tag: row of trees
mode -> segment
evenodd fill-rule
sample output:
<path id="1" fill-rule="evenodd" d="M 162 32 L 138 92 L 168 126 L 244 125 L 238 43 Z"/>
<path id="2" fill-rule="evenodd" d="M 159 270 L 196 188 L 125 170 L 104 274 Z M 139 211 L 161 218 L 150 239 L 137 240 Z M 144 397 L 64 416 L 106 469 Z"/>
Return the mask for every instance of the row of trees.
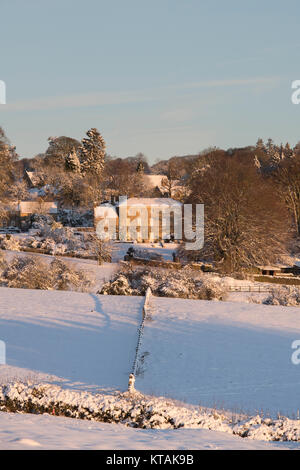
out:
<path id="1" fill-rule="evenodd" d="M 46 196 L 58 199 L 65 204 L 75 206 L 83 205 L 85 206 L 101 200 L 101 183 L 105 164 L 106 148 L 105 141 L 97 129 L 93 128 L 87 131 L 86 136 L 81 142 L 65 136 L 48 138 L 49 146 L 45 153 L 39 155 L 31 160 L 24 162 L 29 170 L 34 170 L 35 176 L 38 180 L 38 185 L 45 188 L 46 192 Z"/>
<path id="2" fill-rule="evenodd" d="M 46 197 L 58 199 L 65 206 L 77 206 L 90 207 L 111 195 L 117 196 L 121 195 L 138 196 L 144 195 L 146 190 L 143 177 L 145 171 L 150 172 L 148 164 L 143 154 L 139 154 L 135 157 L 124 159 L 111 157 L 107 154 L 105 141 L 97 129 L 93 128 L 87 131 L 87 136 L 80 142 L 66 136 L 49 138 L 49 146 L 44 155 L 40 154 L 32 159 L 22 161 L 26 169 L 34 170 L 35 176 L 38 180 L 38 185 L 46 190 Z"/>
<path id="3" fill-rule="evenodd" d="M 287 141 L 284 147 L 282 143 L 280 146 L 277 146 L 270 137 L 265 144 L 261 138 L 259 138 L 256 144 L 255 151 L 255 166 L 262 172 L 267 173 L 271 173 L 276 170 L 283 160 L 292 158 L 298 155 L 299 151 L 298 144 L 293 150 Z"/>
<path id="4" fill-rule="evenodd" d="M 278 147 L 269 139 L 265 146 L 260 138 L 255 147 L 231 150 L 226 152 L 215 149 L 200 157 L 194 163 L 187 184 L 189 191 L 185 202 L 205 204 L 205 244 L 202 252 L 185 254 L 186 256 L 214 261 L 220 268 L 228 272 L 238 271 L 243 268 L 279 261 L 290 250 L 292 239 L 300 236 L 300 158 L 299 145 L 292 149 L 287 145 Z"/>
<path id="5" fill-rule="evenodd" d="M 16 148 L 11 145 L 5 134 L 3 129 L 0 126 L 0 221 L 6 218 L 5 204 L 9 198 L 12 192 L 13 184 L 16 179 L 16 176 L 18 156 L 16 152 Z"/>
<path id="6" fill-rule="evenodd" d="M 188 203 L 205 203 L 205 244 L 200 253 L 189 253 L 190 256 L 213 261 L 225 271 L 233 271 L 250 266 L 274 261 L 284 254 L 289 246 L 291 235 L 300 236 L 300 145 L 291 148 L 288 144 L 278 146 L 270 139 L 265 143 L 259 138 L 255 146 L 225 150 L 210 148 L 194 156 L 174 157 L 168 161 L 156 164 L 163 172 L 162 188 L 166 195 Z M 49 146 L 45 153 L 28 160 L 19 160 L 14 147 L 10 145 L 2 129 L 0 129 L 0 201 L 26 199 L 27 185 L 22 177 L 24 168 L 33 171 L 39 187 L 43 188 L 44 197 L 59 199 L 65 205 L 90 207 L 94 204 L 106 199 L 108 195 L 153 196 L 155 192 L 146 187 L 144 175 L 152 171 L 143 154 L 128 159 L 114 158 L 107 155 L 105 142 L 98 129 L 92 128 L 81 141 L 66 137 L 49 138 Z"/>

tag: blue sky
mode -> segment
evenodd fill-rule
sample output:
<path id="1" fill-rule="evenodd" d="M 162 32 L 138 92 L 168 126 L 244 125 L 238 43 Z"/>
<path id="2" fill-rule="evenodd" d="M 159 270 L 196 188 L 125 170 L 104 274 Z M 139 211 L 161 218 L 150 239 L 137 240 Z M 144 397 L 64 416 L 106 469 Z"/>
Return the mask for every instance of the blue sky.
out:
<path id="1" fill-rule="evenodd" d="M 157 159 L 197 152 L 212 145 L 224 148 L 254 144 L 259 136 L 265 139 L 272 137 L 277 143 L 289 141 L 293 145 L 300 140 L 300 107 L 291 103 L 291 82 L 300 78 L 300 43 L 299 28 L 300 2 L 296 0 L 246 0 L 116 0 L 1 0 L 0 7 L 1 20 L 0 35 L 1 52 L 0 79 L 7 83 L 7 105 L 0 105 L 0 123 L 21 156 L 30 157 L 47 149 L 47 137 L 63 135 L 81 139 L 89 127 L 97 127 L 106 139 L 108 154 L 126 156 L 144 152 L 152 163 Z"/>

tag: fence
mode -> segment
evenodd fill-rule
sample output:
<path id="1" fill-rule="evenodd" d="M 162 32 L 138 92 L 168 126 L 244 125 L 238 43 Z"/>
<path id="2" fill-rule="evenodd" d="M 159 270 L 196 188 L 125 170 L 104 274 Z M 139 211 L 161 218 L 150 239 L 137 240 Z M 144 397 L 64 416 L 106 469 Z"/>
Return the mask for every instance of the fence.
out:
<path id="1" fill-rule="evenodd" d="M 141 344 L 145 321 L 148 314 L 149 304 L 150 298 L 152 294 L 150 288 L 148 287 L 146 292 L 145 299 L 143 307 L 142 319 L 138 332 L 138 340 L 132 370 L 131 374 L 129 376 L 128 389 L 129 393 L 134 391 L 134 384 L 136 373 L 139 354 Z"/>
<path id="2" fill-rule="evenodd" d="M 247 285 L 234 285 L 232 286 L 228 286 L 228 291 L 233 292 L 270 292 L 272 288 L 273 287 L 267 286 Z"/>
<path id="3" fill-rule="evenodd" d="M 25 247 L 20 247 L 20 252 L 30 253 L 39 254 L 43 254 L 51 256 L 60 257 L 75 258 L 82 259 L 97 260 L 97 256 L 93 255 L 86 255 L 81 253 L 71 252 L 55 254 L 54 252 L 50 252 L 50 250 L 39 248 L 35 248 L 29 247 L 31 248 Z"/>

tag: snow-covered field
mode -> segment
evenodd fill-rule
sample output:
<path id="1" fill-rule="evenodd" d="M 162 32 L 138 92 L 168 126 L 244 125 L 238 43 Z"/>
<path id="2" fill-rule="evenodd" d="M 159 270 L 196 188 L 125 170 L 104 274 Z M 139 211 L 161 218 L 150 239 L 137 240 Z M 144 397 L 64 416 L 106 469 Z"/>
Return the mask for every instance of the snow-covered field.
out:
<path id="1" fill-rule="evenodd" d="M 264 414 L 275 415 L 279 412 L 296 418 L 299 407 L 300 368 L 291 363 L 291 343 L 300 337 L 300 317 L 298 308 L 269 306 L 232 302 L 220 302 L 159 298 L 150 298 L 151 319 L 146 320 L 142 341 L 136 387 L 142 393 L 159 397 L 169 397 L 179 401 L 179 406 L 199 405 L 253 414 L 262 410 Z M 0 288 L 0 339 L 7 343 L 7 364 L 0 366 L 0 383 L 18 379 L 59 383 L 65 389 L 99 392 L 112 396 L 127 389 L 128 377 L 132 367 L 137 341 L 137 333 L 142 317 L 143 297 L 104 296 L 83 293 Z M 260 448 L 268 445 L 213 431 L 180 429 L 176 430 L 137 430 L 125 428 L 122 424 L 111 425 L 47 416 L 29 416 L 0 413 L 0 446 L 7 448 L 31 446 L 26 439 L 38 442 L 37 448 L 53 448 L 60 443 L 61 447 L 118 448 L 117 441 L 126 448 L 150 448 L 152 441 L 156 448 Z M 60 425 L 61 433 L 67 426 L 70 433 L 63 442 L 58 439 Z M 45 433 L 44 420 L 51 420 L 51 424 Z M 75 437 L 71 445 L 72 432 Z"/>
<path id="2" fill-rule="evenodd" d="M 66 385 L 100 390 L 123 390 L 127 388 L 128 378 L 132 364 L 136 345 L 136 336 L 138 325 L 141 320 L 143 298 L 124 297 L 121 302 L 119 297 L 111 297 L 71 292 L 0 288 L 0 338 L 6 342 L 7 366 L 0 366 L 0 381 L 12 377 L 26 376 L 33 377 L 33 371 L 43 375 L 43 379 L 50 374 L 65 381 Z"/>
<path id="3" fill-rule="evenodd" d="M 295 448 L 295 443 L 273 443 L 244 439 L 226 433 L 202 429 L 161 430 L 157 429 L 133 429 L 120 424 L 113 424 L 85 421 L 68 418 L 45 415 L 25 415 L 0 412 L 0 450 L 27 449 L 35 449 L 39 450 L 48 449 L 79 449 L 90 450 L 95 449 L 134 450 L 149 449 L 199 450 L 223 450 L 227 449 L 252 450 L 270 450 Z"/>
<path id="4" fill-rule="evenodd" d="M 280 307 L 231 302 L 220 302 L 159 298 L 152 297 L 153 313 L 151 321 L 146 322 L 141 352 L 144 356 L 144 363 L 136 383 L 138 390 L 149 394 L 169 396 L 190 403 L 247 412 L 252 414 L 262 410 L 266 414 L 282 414 L 296 417 L 299 412 L 300 366 L 295 366 L 291 361 L 292 350 L 291 345 L 293 341 L 300 338 L 300 316 L 298 307 Z"/>

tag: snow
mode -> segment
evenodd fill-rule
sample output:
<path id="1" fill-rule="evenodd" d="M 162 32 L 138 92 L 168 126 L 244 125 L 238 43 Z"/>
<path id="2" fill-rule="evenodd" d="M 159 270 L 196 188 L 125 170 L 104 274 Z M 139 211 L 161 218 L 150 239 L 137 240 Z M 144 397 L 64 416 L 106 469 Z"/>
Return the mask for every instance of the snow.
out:
<path id="1" fill-rule="evenodd" d="M 103 203 L 99 206 L 94 207 L 94 215 L 95 219 L 100 218 L 110 218 L 117 219 L 118 216 L 117 211 L 115 207 L 108 203 Z"/>
<path id="2" fill-rule="evenodd" d="M 151 320 L 146 322 L 142 344 L 141 353 L 145 355 L 141 369 L 141 373 L 136 379 L 136 388 L 143 393 L 171 397 L 189 403 L 205 406 L 229 409 L 253 414 L 262 410 L 266 414 L 274 415 L 278 412 L 285 415 L 296 416 L 300 407 L 298 391 L 300 387 L 300 371 L 291 361 L 292 350 L 291 345 L 294 340 L 300 337 L 300 316 L 298 307 L 280 307 L 231 302 L 220 302 L 159 298 L 152 298 L 150 303 L 153 309 Z"/>
<path id="3" fill-rule="evenodd" d="M 129 198 L 123 201 L 121 201 L 117 204 L 120 206 L 126 205 L 130 206 L 134 206 L 139 207 L 137 206 L 154 207 L 152 206 L 159 207 L 172 207 L 176 206 L 181 207 L 182 205 L 183 204 L 171 198 L 136 198 L 132 197 L 134 198 Z"/>
<path id="4" fill-rule="evenodd" d="M 39 179 L 37 175 L 34 171 L 31 171 L 25 170 L 25 172 L 27 175 L 32 185 L 35 185 L 39 183 Z"/>
<path id="5" fill-rule="evenodd" d="M 176 251 L 179 246 L 178 243 L 171 242 L 169 243 L 143 243 L 121 242 L 116 242 L 112 244 L 112 262 L 118 262 L 119 260 L 123 260 L 129 248 L 132 247 L 136 249 L 140 249 L 149 251 L 149 253 L 155 253 L 160 255 L 166 260 L 173 260 L 172 254 Z"/>
<path id="6" fill-rule="evenodd" d="M 6 250 L 2 252 L 7 260 L 7 261 L 11 261 L 15 256 L 22 257 L 30 256 L 31 257 L 36 257 L 50 264 L 54 259 L 59 259 L 71 267 L 77 270 L 81 270 L 86 272 L 86 274 L 89 274 L 94 282 L 90 290 L 92 293 L 96 293 L 100 289 L 104 283 L 108 281 L 118 268 L 117 262 L 119 257 L 118 253 L 113 260 L 113 263 L 104 263 L 100 266 L 97 261 L 88 259 L 65 257 L 28 252 Z M 1 299 L 0 302 L 1 305 Z"/>
<path id="7" fill-rule="evenodd" d="M 129 428 L 119 424 L 100 423 L 46 415 L 25 415 L 0 412 L 0 450 L 28 449 L 33 450 L 75 449 L 90 450 L 94 449 L 135 450 L 151 449 L 194 450 L 224 450 L 228 449 L 245 450 L 273 450 L 286 448 L 286 443 L 269 443 L 245 439 L 221 432 L 199 429 L 162 430 L 158 429 L 137 429 Z M 289 444 L 292 449 L 296 444 Z"/>
<path id="8" fill-rule="evenodd" d="M 163 179 L 167 177 L 164 175 L 154 175 L 150 174 L 152 175 L 144 175 L 145 182 L 151 187 L 153 188 L 158 187 L 160 190 L 161 188 L 161 184 Z"/>
<path id="9" fill-rule="evenodd" d="M 0 366 L 0 380 L 11 378 L 24 377 L 24 369 L 35 374 L 42 373 L 42 378 L 53 375 L 64 381 L 66 386 L 74 386 L 86 389 L 90 388 L 113 391 L 126 389 L 135 351 L 137 330 L 142 316 L 143 298 L 126 297 L 122 299 L 115 297 L 59 291 L 38 291 L 23 289 L 0 288 L 0 339 L 6 342 L 6 352 L 7 366 Z"/>
<path id="10" fill-rule="evenodd" d="M 116 423 L 135 428 L 144 429 L 207 429 L 211 431 L 218 431 L 248 439 L 271 441 L 300 442 L 300 421 L 281 417 L 276 419 L 264 418 L 258 415 L 249 418 L 241 415 L 236 415 L 211 409 L 185 405 L 163 397 L 157 398 L 134 391 L 114 394 L 81 392 L 62 388 L 56 385 L 44 383 L 15 382 L 0 387 L 0 411 L 36 414 L 48 414 L 91 421 Z"/>
<path id="11" fill-rule="evenodd" d="M 152 444 L 157 448 L 263 448 L 267 445 L 254 440 L 291 439 L 298 440 L 300 435 L 300 421 L 283 419 L 271 422 L 258 416 L 234 424 L 241 412 L 255 415 L 259 412 L 274 417 L 279 413 L 295 418 L 299 408 L 298 394 L 300 379 L 297 367 L 291 363 L 291 343 L 300 337 L 300 317 L 298 308 L 270 306 L 232 302 L 215 302 L 151 297 L 142 337 L 135 386 L 142 395 L 131 398 L 119 393 L 127 390 L 128 378 L 132 368 L 142 316 L 144 297 L 103 296 L 87 293 L 0 288 L 0 339 L 6 342 L 7 365 L 0 365 L 0 384 L 19 381 L 52 384 L 47 392 L 49 401 L 59 401 L 74 404 L 87 403 L 96 411 L 102 402 L 118 416 L 122 410 L 130 409 L 133 421 L 144 405 L 153 413 L 146 423 L 148 427 L 160 427 L 164 429 L 146 431 L 127 428 L 123 425 L 88 422 L 49 416 L 26 416 L 0 412 L 0 447 L 11 448 L 73 448 L 102 448 L 122 445 L 126 448 L 150 448 Z M 18 384 L 10 388 L 11 397 L 18 397 Z M 172 418 L 175 427 L 184 425 L 184 429 L 172 430 L 168 417 Z M 228 410 L 224 415 L 208 410 L 214 408 Z M 55 420 L 46 428 L 43 420 Z M 232 436 L 233 432 L 251 439 Z M 23 393 L 29 397 L 29 385 Z M 116 436 L 116 441 L 109 438 L 110 433 Z M 231 425 L 229 417 L 236 417 Z M 158 436 L 155 442 L 152 435 Z"/>
<path id="12" fill-rule="evenodd" d="M 291 416 L 296 415 L 299 408 L 298 392 L 300 385 L 300 376 L 297 367 L 291 361 L 291 343 L 300 337 L 300 316 L 298 307 L 282 307 L 230 302 L 219 302 L 161 298 L 151 298 L 150 304 L 154 314 L 146 321 L 141 346 L 141 354 L 145 354 L 144 363 L 140 365 L 140 375 L 136 377 L 136 389 L 143 393 L 170 397 L 192 404 L 211 407 L 215 406 L 233 410 L 254 413 L 261 410 L 274 415 L 278 412 Z M 142 317 L 143 297 L 104 296 L 71 292 L 37 291 L 18 289 L 0 288 L 0 339 L 6 342 L 7 366 L 1 366 L 0 373 L 7 379 L 11 370 L 11 378 L 17 378 L 22 369 L 62 378 L 69 387 L 76 383 L 83 389 L 93 387 L 98 390 L 126 390 L 129 376 L 133 362 L 138 330 Z"/>

